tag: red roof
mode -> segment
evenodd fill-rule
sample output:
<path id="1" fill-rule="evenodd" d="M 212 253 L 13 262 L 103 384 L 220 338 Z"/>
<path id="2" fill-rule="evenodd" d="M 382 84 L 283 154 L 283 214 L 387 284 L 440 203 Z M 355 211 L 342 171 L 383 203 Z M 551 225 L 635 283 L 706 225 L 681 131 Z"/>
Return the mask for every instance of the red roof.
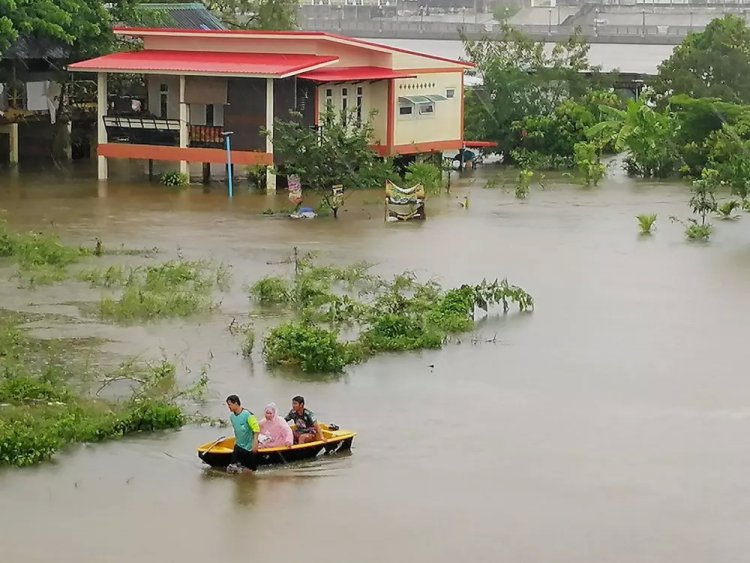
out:
<path id="1" fill-rule="evenodd" d="M 365 67 L 335 67 L 323 68 L 298 75 L 298 77 L 319 82 L 346 82 L 372 80 L 394 79 L 403 78 L 412 78 L 416 75 L 380 67 L 363 66 Z"/>
<path id="2" fill-rule="evenodd" d="M 162 50 L 143 50 L 132 52 L 119 52 L 72 64 L 67 67 L 71 70 L 78 71 L 159 73 L 175 73 L 201 75 L 265 76 L 279 78 L 283 78 L 331 64 L 338 61 L 338 57 L 296 54 L 216 52 L 205 52 Z"/>
<path id="3" fill-rule="evenodd" d="M 283 39 L 318 39 L 336 43 L 342 43 L 361 47 L 365 49 L 383 52 L 394 52 L 414 55 L 438 61 L 456 64 L 468 68 L 477 66 L 471 62 L 447 58 L 416 51 L 326 32 L 297 30 L 293 31 L 247 30 L 216 30 L 163 28 L 115 27 L 113 32 L 117 35 L 137 37 L 152 36 L 172 36 L 177 37 L 182 36 L 187 37 L 194 36 L 227 37 L 277 37 Z"/>
<path id="4" fill-rule="evenodd" d="M 492 141 L 464 141 L 464 147 L 469 148 L 488 148 L 497 147 L 497 143 Z"/>

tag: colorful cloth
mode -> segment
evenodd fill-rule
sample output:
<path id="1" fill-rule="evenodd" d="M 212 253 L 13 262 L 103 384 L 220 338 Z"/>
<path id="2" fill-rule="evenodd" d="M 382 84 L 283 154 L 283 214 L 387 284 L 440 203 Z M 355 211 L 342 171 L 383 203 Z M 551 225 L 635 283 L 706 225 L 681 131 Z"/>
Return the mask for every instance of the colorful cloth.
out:
<path id="1" fill-rule="evenodd" d="M 229 418 L 234 429 L 236 441 L 236 445 L 248 451 L 252 450 L 254 434 L 260 432 L 260 428 L 257 419 L 253 413 L 245 409 L 238 414 L 231 413 Z"/>
<path id="2" fill-rule="evenodd" d="M 266 412 L 272 411 L 272 418 L 269 420 L 267 416 L 260 421 L 260 430 L 262 435 L 269 439 L 263 440 L 262 447 L 267 448 L 290 446 L 293 444 L 293 432 L 287 422 L 278 415 L 275 403 L 271 403 L 264 408 Z"/>

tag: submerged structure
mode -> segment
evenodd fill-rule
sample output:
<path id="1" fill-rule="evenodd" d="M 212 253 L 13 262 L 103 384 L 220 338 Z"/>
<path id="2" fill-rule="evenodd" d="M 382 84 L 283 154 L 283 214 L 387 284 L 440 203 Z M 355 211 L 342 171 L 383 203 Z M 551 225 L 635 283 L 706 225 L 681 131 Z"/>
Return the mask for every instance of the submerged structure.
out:
<path id="1" fill-rule="evenodd" d="M 69 65 L 70 71 L 96 74 L 98 87 L 98 178 L 107 179 L 109 158 L 173 161 L 185 175 L 192 172 L 190 164 L 222 167 L 228 164 L 269 166 L 275 163 L 272 136 L 274 119 L 284 119 L 295 110 L 311 128 L 320 128 L 320 115 L 328 108 L 353 112 L 353 126 L 371 118 L 374 132 L 373 147 L 382 157 L 458 150 L 463 144 L 464 71 L 472 64 L 341 36 L 317 32 L 288 32 L 123 28 L 114 33 L 142 40 L 144 49 L 115 53 Z M 143 75 L 145 88 L 142 97 L 114 107 L 108 95 L 112 75 Z M 275 176 L 267 174 L 266 189 L 275 190 Z"/>

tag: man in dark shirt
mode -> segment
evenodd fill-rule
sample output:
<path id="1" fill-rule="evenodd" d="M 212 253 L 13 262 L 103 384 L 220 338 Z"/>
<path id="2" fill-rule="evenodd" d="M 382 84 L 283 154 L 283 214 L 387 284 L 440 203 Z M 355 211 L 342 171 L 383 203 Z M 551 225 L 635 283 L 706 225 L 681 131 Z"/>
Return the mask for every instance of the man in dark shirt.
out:
<path id="1" fill-rule="evenodd" d="M 319 425 L 313 412 L 305 408 L 305 399 L 301 396 L 295 396 L 292 400 L 292 409 L 285 418 L 286 422 L 293 421 L 296 428 L 293 430 L 295 443 L 302 444 L 318 441 L 326 441 L 323 435 Z"/>

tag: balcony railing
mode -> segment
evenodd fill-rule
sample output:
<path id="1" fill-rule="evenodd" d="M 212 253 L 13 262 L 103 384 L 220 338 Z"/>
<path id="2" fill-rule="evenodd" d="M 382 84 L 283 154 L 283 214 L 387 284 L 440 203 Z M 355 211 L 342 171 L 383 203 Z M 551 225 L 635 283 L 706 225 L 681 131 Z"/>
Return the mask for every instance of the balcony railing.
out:
<path id="1" fill-rule="evenodd" d="M 116 142 L 134 144 L 160 145 L 173 146 L 179 145 L 179 134 L 180 124 L 179 120 L 146 117 L 122 116 L 104 116 L 103 119 L 110 142 Z"/>
<path id="2" fill-rule="evenodd" d="M 109 142 L 120 143 L 175 146 L 179 145 L 180 120 L 137 116 L 105 116 L 103 119 L 108 135 Z M 222 134 L 224 129 L 220 126 L 189 125 L 189 146 L 196 147 L 222 147 L 224 142 Z"/>
<path id="3" fill-rule="evenodd" d="M 222 147 L 224 142 L 223 134 L 223 127 L 219 126 L 197 125 L 189 125 L 189 138 L 190 146 L 197 147 Z"/>

